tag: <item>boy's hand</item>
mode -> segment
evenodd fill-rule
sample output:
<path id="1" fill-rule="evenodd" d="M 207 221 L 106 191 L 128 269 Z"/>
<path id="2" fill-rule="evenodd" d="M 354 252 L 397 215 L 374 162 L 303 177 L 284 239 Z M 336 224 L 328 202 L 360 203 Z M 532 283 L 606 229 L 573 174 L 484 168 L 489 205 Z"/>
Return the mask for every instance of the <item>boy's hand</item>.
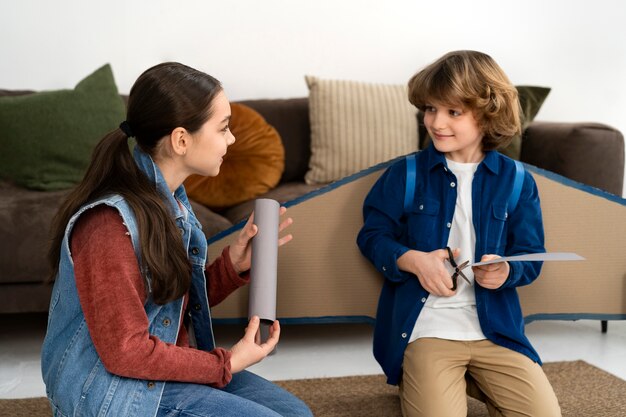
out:
<path id="1" fill-rule="evenodd" d="M 446 249 L 441 249 L 430 252 L 422 252 L 414 250 L 409 250 L 397 260 L 398 269 L 415 274 L 423 288 L 431 294 L 439 296 L 448 297 L 454 295 L 455 291 L 451 290 L 452 284 L 452 279 L 450 273 L 444 264 L 448 259 L 448 254 Z M 454 257 L 458 257 L 460 253 L 460 249 L 456 248 L 453 252 Z"/>
<path id="2" fill-rule="evenodd" d="M 472 267 L 475 281 L 483 287 L 489 289 L 496 289 L 501 287 L 508 277 L 510 270 L 510 265 L 506 262 L 499 262 L 491 264 Z M 481 257 L 481 262 L 501 258 L 497 255 L 486 254 Z"/>

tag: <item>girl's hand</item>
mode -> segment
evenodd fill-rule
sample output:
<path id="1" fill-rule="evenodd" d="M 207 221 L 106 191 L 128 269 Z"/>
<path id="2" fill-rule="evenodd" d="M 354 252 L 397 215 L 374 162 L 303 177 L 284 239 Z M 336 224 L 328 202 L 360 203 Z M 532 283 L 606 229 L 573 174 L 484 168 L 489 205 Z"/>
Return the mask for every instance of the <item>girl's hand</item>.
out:
<path id="1" fill-rule="evenodd" d="M 248 325 L 245 330 L 243 338 L 234 345 L 230 350 L 232 355 L 230 360 L 232 373 L 239 372 L 260 361 L 268 355 L 275 347 L 279 340 L 280 334 L 280 326 L 278 320 L 275 320 L 270 328 L 269 336 L 266 342 L 260 344 L 256 344 L 255 340 L 259 330 L 260 321 L 258 316 L 253 316 L 250 320 Z"/>
<path id="2" fill-rule="evenodd" d="M 510 270 L 510 265 L 506 262 L 500 262 L 491 264 L 472 267 L 474 274 L 475 281 L 483 287 L 489 289 L 496 289 L 502 286 L 508 277 Z M 501 256 L 486 254 L 481 257 L 481 262 L 499 258 Z"/>
<path id="3" fill-rule="evenodd" d="M 250 269 L 251 261 L 251 239 L 255 236 L 258 231 L 258 227 L 254 223 L 254 214 L 253 212 L 240 232 L 234 243 L 229 248 L 229 254 L 233 267 L 238 274 L 240 274 Z M 279 233 L 292 224 L 293 220 L 291 218 L 287 218 L 279 225 Z M 281 246 L 292 240 L 292 235 L 288 234 L 278 240 L 278 246 Z M 285 207 L 280 207 L 280 215 L 282 216 L 287 210 Z"/>
<path id="4" fill-rule="evenodd" d="M 431 294 L 448 297 L 454 295 L 455 291 L 451 290 L 452 284 L 452 280 L 449 270 L 445 267 L 448 257 L 447 249 L 440 249 L 430 252 L 421 252 L 414 250 L 410 250 L 397 259 L 398 268 L 405 271 L 415 274 L 423 288 Z M 453 254 L 456 258 L 461 253 L 459 248 L 453 250 Z"/>

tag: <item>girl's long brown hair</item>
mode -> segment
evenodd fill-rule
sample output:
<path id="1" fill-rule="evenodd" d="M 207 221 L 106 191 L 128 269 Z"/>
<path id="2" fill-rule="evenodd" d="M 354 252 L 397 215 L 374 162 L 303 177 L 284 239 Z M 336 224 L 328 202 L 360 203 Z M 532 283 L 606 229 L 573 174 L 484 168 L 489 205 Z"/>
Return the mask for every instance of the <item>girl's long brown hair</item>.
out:
<path id="1" fill-rule="evenodd" d="M 51 281 L 58 273 L 61 248 L 66 227 L 73 214 L 86 203 L 111 194 L 118 194 L 124 197 L 132 209 L 137 221 L 139 233 L 142 272 L 148 271 L 151 282 L 153 300 L 160 305 L 181 297 L 189 289 L 191 278 L 191 268 L 180 233 L 164 200 L 164 196 L 160 195 L 155 186 L 137 166 L 129 149 L 127 135 L 117 128 L 105 136 L 94 148 L 90 163 L 82 180 L 70 193 L 53 219 L 51 230 L 52 240 L 47 257 L 52 269 Z M 181 126 L 193 134 L 210 118 L 213 100 L 222 88 L 218 80 L 204 73 L 178 63 L 168 62 L 149 68 L 139 77 L 131 89 L 128 102 L 127 121 L 139 147 L 154 158 L 159 142 L 176 128 Z"/>

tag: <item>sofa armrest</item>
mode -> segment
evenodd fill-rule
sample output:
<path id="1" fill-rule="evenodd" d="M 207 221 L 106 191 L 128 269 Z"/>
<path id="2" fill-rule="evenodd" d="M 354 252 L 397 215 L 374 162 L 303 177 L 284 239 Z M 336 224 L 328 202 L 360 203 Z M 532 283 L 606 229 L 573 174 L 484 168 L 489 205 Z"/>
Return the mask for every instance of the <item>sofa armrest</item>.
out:
<path id="1" fill-rule="evenodd" d="M 525 130 L 522 143 L 521 156 L 522 161 L 558 174 L 587 185 L 595 187 L 614 194 L 618 196 L 622 195 L 624 175 L 624 138 L 621 132 L 609 126 L 598 123 L 576 122 L 534 122 Z"/>

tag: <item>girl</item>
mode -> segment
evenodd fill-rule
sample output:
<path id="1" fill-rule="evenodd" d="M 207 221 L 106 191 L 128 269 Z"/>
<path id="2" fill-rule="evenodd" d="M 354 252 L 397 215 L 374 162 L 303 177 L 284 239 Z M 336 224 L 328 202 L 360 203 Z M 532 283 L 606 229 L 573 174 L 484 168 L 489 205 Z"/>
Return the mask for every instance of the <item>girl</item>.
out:
<path id="1" fill-rule="evenodd" d="M 269 355 L 280 338 L 279 322 L 275 321 L 267 341 L 261 345 L 254 343 L 260 320 L 253 316 L 242 339 L 229 350 L 215 347 L 209 308 L 249 281 L 250 239 L 258 232 L 251 217 L 232 246 L 226 248 L 212 264 L 206 265 L 207 243 L 181 184 L 190 174 L 217 175 L 227 147 L 236 141 L 229 129 L 230 106 L 219 82 L 211 76 L 178 63 L 162 63 L 143 72 L 130 91 L 126 121 L 102 139 L 95 149 L 85 176 L 63 204 L 55 220 L 49 258 L 55 280 L 48 321 L 48 328 L 42 351 L 42 373 L 54 416 L 86 416 L 311 416 L 309 409 L 291 394 L 244 369 Z M 128 137 L 137 139 L 133 155 L 129 152 Z M 289 241 L 291 234 L 279 239 L 279 246 Z M 292 222 L 289 218 L 280 225 L 280 231 Z"/>
<path id="2" fill-rule="evenodd" d="M 486 402 L 491 416 L 561 416 L 558 401 L 540 365 L 540 359 L 524 334 L 524 323 L 516 288 L 534 282 L 542 265 L 536 262 L 503 262 L 462 270 L 468 282 L 458 278 L 451 266 L 465 260 L 476 261 L 529 252 L 544 252 L 544 238 L 538 191 L 531 175 L 525 171 L 518 203 L 513 207 L 507 206 L 516 172 L 514 161 L 494 151 L 507 145 L 513 136 L 521 132 L 520 111 L 516 89 L 493 59 L 485 54 L 473 51 L 456 51 L 445 55 L 413 76 L 409 83 L 409 101 L 424 112 L 424 124 L 433 142 L 428 148 L 416 154 L 414 197 L 405 209 L 407 161 L 401 160 L 390 167 L 372 188 L 364 203 L 364 225 L 357 239 L 361 251 L 385 277 L 378 308 L 374 339 L 374 354 L 386 373 L 389 384 L 399 384 L 403 416 L 467 416 L 466 391 Z"/>

